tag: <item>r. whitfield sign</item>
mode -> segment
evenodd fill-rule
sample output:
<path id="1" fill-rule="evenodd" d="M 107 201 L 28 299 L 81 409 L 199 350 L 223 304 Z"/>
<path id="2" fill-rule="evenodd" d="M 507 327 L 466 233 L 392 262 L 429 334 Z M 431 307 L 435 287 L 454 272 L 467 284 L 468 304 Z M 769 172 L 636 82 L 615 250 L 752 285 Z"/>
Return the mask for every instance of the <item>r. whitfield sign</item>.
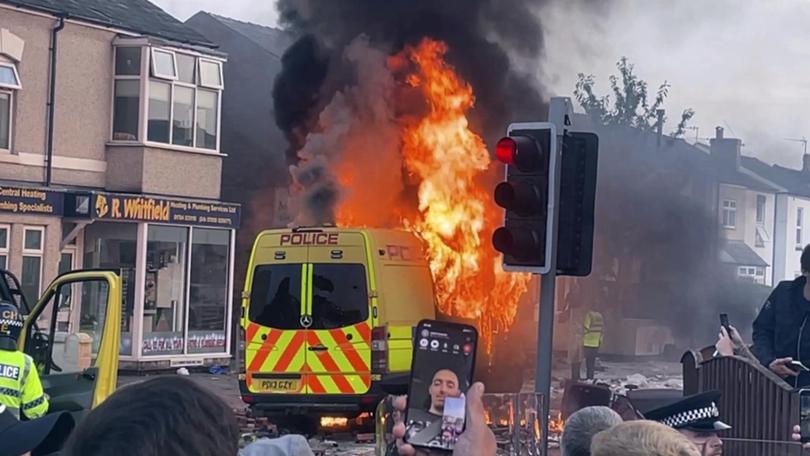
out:
<path id="1" fill-rule="evenodd" d="M 95 193 L 94 198 L 94 218 L 107 220 L 138 221 L 161 223 L 170 223 L 238 228 L 240 223 L 241 207 L 237 204 L 217 202 L 198 202 L 133 195 L 126 195 L 103 193 Z"/>
<path id="2" fill-rule="evenodd" d="M 18 187 L 0 186 L 0 211 L 5 212 L 11 212 L 21 214 L 48 215 L 62 215 L 64 204 L 64 194 L 61 192 L 34 188 Z"/>

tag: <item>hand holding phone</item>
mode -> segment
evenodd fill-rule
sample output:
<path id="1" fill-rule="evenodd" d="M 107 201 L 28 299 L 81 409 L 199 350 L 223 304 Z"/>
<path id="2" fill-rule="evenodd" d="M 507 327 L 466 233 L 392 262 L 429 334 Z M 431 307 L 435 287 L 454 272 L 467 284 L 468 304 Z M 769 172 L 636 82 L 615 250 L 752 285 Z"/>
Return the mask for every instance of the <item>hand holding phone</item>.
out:
<path id="1" fill-rule="evenodd" d="M 406 426 L 405 441 L 413 446 L 448 451 L 452 451 L 459 436 L 465 429 L 466 407 L 465 395 L 472 382 L 477 341 L 477 332 L 472 326 L 423 319 L 416 328 L 413 357 L 405 422 Z"/>
<path id="2" fill-rule="evenodd" d="M 727 313 L 721 313 L 720 316 L 720 322 L 722 327 L 725 328 L 729 336 L 730 339 L 732 335 L 732 334 Z"/>

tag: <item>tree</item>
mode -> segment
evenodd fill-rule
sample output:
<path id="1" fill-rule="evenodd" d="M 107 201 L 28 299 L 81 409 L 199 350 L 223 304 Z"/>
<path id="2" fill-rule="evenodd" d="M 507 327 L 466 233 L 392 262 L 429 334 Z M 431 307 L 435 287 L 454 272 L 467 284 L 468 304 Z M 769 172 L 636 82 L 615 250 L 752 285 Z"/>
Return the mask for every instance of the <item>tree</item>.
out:
<path id="1" fill-rule="evenodd" d="M 610 95 L 599 96 L 594 92 L 595 80 L 593 75 L 578 74 L 578 80 L 575 86 L 574 95 L 587 114 L 597 121 L 605 125 L 621 125 L 634 127 L 646 131 L 657 131 L 660 122 L 666 122 L 666 116 L 658 117 L 657 111 L 661 109 L 668 94 L 670 86 L 665 80 L 657 89 L 654 100 L 649 104 L 648 97 L 648 85 L 634 73 L 634 65 L 628 62 L 627 57 L 621 57 L 616 65 L 619 71 L 619 75 L 613 75 L 609 77 L 612 93 L 612 100 Z M 694 111 L 686 108 L 681 115 L 681 119 L 676 128 L 671 134 L 674 138 L 681 136 L 685 133 L 686 125 L 694 115 Z"/>

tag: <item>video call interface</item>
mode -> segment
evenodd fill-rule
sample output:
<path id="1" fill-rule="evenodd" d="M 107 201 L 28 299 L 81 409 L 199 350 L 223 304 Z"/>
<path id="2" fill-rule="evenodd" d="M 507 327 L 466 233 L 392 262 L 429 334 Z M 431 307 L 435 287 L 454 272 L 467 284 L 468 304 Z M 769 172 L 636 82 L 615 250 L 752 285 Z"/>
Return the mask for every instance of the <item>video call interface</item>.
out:
<path id="1" fill-rule="evenodd" d="M 459 329 L 420 327 L 417 331 L 415 342 L 414 365 L 409 393 L 409 401 L 406 420 L 407 424 L 406 440 L 413 445 L 452 450 L 459 436 L 464 429 L 465 419 L 465 394 L 471 383 L 474 355 L 475 334 L 471 331 L 467 332 Z"/>

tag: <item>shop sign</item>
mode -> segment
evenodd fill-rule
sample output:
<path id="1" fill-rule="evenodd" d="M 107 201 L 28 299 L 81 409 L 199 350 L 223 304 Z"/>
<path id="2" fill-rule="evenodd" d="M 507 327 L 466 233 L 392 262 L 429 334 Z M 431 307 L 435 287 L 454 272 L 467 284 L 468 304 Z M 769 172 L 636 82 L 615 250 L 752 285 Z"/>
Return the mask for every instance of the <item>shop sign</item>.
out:
<path id="1" fill-rule="evenodd" d="M 11 212 L 21 214 L 48 215 L 62 215 L 64 204 L 64 196 L 63 192 L 34 188 L 18 187 L 0 186 L 0 211 L 5 212 Z"/>
<path id="2" fill-rule="evenodd" d="M 226 342 L 225 331 L 189 331 L 188 340 L 188 353 L 224 353 L 226 350 Z"/>
<path id="3" fill-rule="evenodd" d="M 143 355 L 154 355 L 177 354 L 182 354 L 184 347 L 184 339 L 181 333 L 153 333 L 150 335 L 144 335 L 142 350 Z"/>
<path id="4" fill-rule="evenodd" d="M 93 206 L 94 218 L 106 220 L 133 221 L 193 225 L 213 226 L 227 228 L 239 228 L 241 213 L 241 206 L 237 204 L 220 202 L 197 202 L 173 199 L 103 193 L 95 193 Z"/>

